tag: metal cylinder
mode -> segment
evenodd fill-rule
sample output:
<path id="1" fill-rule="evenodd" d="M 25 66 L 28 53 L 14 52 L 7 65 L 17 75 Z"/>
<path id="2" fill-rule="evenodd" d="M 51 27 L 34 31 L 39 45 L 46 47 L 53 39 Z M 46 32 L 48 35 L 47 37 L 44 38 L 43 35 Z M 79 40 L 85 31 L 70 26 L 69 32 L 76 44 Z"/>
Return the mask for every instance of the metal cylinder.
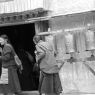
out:
<path id="1" fill-rule="evenodd" d="M 75 52 L 74 42 L 74 38 L 73 34 L 72 34 L 68 32 L 67 34 L 66 32 L 65 39 L 66 51 L 66 53 L 70 53 Z"/>
<path id="2" fill-rule="evenodd" d="M 95 38 L 94 31 L 90 30 L 89 30 L 85 32 L 86 42 L 86 50 L 94 50 L 95 48 Z"/>

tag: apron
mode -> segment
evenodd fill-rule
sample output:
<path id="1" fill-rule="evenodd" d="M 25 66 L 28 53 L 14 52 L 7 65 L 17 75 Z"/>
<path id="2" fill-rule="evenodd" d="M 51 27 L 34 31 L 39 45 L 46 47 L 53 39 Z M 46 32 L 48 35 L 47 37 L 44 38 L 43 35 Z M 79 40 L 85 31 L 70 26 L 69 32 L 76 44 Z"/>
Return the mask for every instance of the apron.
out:
<path id="1" fill-rule="evenodd" d="M 2 66 L 2 74 L 0 80 L 0 84 L 8 84 L 8 68 L 3 68 Z"/>

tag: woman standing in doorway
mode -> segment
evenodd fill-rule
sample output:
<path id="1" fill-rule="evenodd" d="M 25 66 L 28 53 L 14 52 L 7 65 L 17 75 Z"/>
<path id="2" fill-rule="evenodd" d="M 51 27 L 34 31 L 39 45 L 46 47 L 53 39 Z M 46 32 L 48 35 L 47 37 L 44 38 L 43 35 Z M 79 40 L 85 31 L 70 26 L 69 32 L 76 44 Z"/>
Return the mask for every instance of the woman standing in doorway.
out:
<path id="1" fill-rule="evenodd" d="M 6 84 L 2 84 L 2 86 L 1 86 L 3 90 L 4 95 L 8 95 L 8 93 L 14 93 L 18 95 L 20 94 L 21 90 L 18 77 L 17 72 L 17 65 L 14 58 L 15 54 L 14 50 L 12 46 L 8 41 L 9 41 L 7 36 L 6 35 L 2 35 L 4 36 L 1 36 L 2 40 L 2 42 L 0 43 L 2 47 L 2 57 L 1 55 L 2 63 L 2 67 L 6 69 L 8 69 L 8 83 Z"/>

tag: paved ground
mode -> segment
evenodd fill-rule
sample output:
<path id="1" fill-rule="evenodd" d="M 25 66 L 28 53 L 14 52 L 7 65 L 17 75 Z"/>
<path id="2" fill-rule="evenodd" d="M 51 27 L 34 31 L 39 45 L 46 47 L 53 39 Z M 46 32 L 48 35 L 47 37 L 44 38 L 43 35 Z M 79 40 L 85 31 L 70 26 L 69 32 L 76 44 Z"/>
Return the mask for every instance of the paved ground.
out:
<path id="1" fill-rule="evenodd" d="M 28 91 L 22 92 L 22 95 L 39 95 L 38 91 L 32 91 L 28 92 L 30 91 Z M 75 92 L 77 93 L 73 93 L 61 94 L 64 95 L 95 95 L 95 93 L 79 93 Z"/>
<path id="2" fill-rule="evenodd" d="M 22 95 L 39 95 L 39 92 L 37 91 L 24 91 L 23 90 Z"/>
<path id="3" fill-rule="evenodd" d="M 39 95 L 39 92 L 37 91 L 23 91 L 21 95 Z M 95 93 L 79 93 L 75 92 L 77 93 L 64 93 L 60 95 L 95 95 Z M 8 95 L 12 95 L 14 94 L 10 94 Z M 0 95 L 4 95 L 2 94 L 0 94 Z"/>
<path id="4" fill-rule="evenodd" d="M 70 93 L 66 94 L 61 94 L 64 95 L 95 95 L 94 93 L 87 93 L 89 94 L 85 93 Z M 33 92 L 23 92 L 23 95 L 39 95 L 39 93 L 35 91 Z"/>
<path id="5" fill-rule="evenodd" d="M 24 91 L 19 95 L 39 95 L 39 92 L 37 91 Z M 7 94 L 10 95 L 15 95 L 13 94 Z M 0 95 L 4 95 L 2 94 L 0 94 Z"/>

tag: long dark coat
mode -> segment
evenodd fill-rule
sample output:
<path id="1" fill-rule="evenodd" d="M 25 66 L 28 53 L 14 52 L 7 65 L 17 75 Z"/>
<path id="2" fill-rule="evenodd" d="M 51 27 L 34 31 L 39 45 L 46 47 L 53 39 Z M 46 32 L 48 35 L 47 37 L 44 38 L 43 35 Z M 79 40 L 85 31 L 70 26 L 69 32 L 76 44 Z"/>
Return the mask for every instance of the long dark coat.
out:
<path id="1" fill-rule="evenodd" d="M 3 68 L 7 68 L 8 70 L 8 84 L 0 84 L 0 91 L 4 93 L 17 93 L 21 91 L 21 90 L 18 77 L 17 72 L 17 66 L 14 59 L 14 52 L 13 47 L 7 44 L 5 46 L 4 44 L 2 55 L 1 59 L 2 57 L 2 66 Z"/>

